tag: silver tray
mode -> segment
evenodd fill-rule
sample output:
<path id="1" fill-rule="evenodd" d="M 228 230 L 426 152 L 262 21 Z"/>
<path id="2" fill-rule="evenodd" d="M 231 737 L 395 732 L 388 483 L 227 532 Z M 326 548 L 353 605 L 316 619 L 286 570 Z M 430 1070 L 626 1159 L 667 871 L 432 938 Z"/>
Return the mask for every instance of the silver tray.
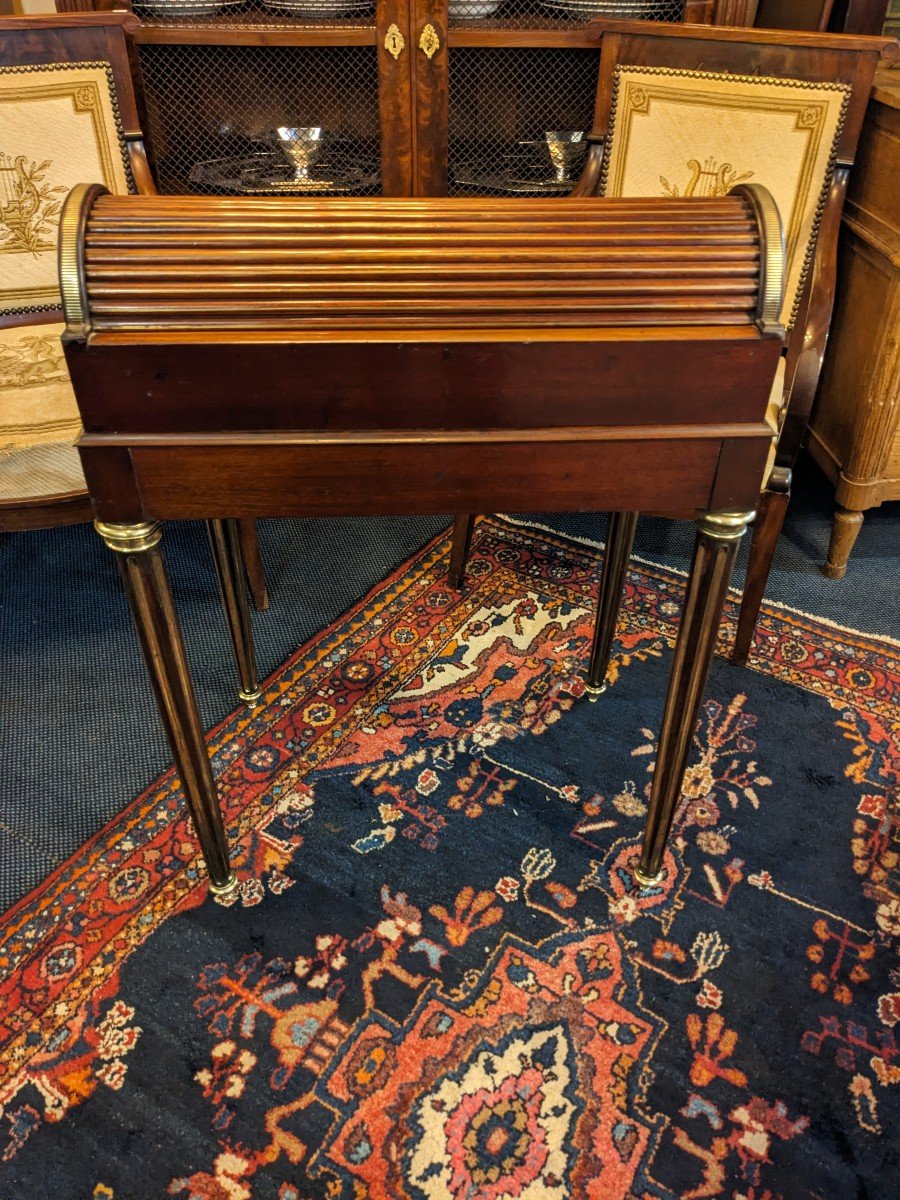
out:
<path id="1" fill-rule="evenodd" d="M 553 11 L 586 18 L 603 16 L 620 19 L 635 18 L 648 20 L 660 13 L 661 5 L 660 0 L 584 0 L 541 0 L 542 6 Z"/>
<path id="2" fill-rule="evenodd" d="M 492 15 L 504 4 L 506 0 L 449 0 L 449 16 L 457 19 L 474 20 L 483 19 Z"/>
<path id="3" fill-rule="evenodd" d="M 134 0 L 133 9 L 138 13 L 145 12 L 157 17 L 182 18 L 211 15 L 225 9 L 240 7 L 246 4 L 247 0 Z"/>
<path id="4" fill-rule="evenodd" d="M 278 153 L 260 153 L 255 155 L 205 160 L 195 163 L 190 172 L 189 181 L 208 192 L 249 195 L 287 194 L 300 196 L 356 193 L 379 186 L 379 173 L 377 167 L 370 165 L 364 167 L 325 162 L 316 164 L 304 178 L 296 178 L 291 175 L 282 155 Z"/>
<path id="5" fill-rule="evenodd" d="M 340 17 L 366 10 L 372 11 L 374 7 L 374 0 L 262 0 L 262 5 L 265 10 L 318 18 L 325 17 Z"/>
<path id="6" fill-rule="evenodd" d="M 565 178 L 559 179 L 549 158 L 546 144 L 537 140 L 522 140 L 502 152 L 496 166 L 487 166 L 484 160 L 473 157 L 452 171 L 452 181 L 456 188 L 467 190 L 494 191 L 514 195 L 541 194 L 567 195 L 574 189 L 581 176 L 588 146 L 586 141 L 578 141 L 578 161 L 572 161 Z"/>
<path id="7" fill-rule="evenodd" d="M 514 167 L 498 170 L 484 174 L 478 174 L 474 164 L 464 164 L 453 171 L 452 180 L 453 186 L 457 189 L 500 192 L 511 195 L 547 194 L 566 195 L 572 191 L 578 182 L 579 174 L 575 172 L 568 180 L 560 181 L 553 176 L 545 177 L 523 174 Z"/>

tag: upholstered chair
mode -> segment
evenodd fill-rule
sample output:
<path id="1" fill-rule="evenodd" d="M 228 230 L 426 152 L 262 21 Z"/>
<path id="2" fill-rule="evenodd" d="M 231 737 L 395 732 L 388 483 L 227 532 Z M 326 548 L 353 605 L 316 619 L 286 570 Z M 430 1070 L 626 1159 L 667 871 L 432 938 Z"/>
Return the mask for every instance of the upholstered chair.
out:
<path id="1" fill-rule="evenodd" d="M 101 182 L 113 193 L 155 191 L 143 147 L 128 60 L 127 31 L 138 23 L 130 13 L 109 12 L 2 18 L 0 22 L 0 531 L 34 529 L 89 521 L 92 515 L 85 478 L 74 442 L 80 431 L 79 415 L 59 340 L 63 330 L 56 241 L 62 201 L 73 185 L 87 180 Z M 209 522 L 215 564 L 222 583 L 223 555 L 240 564 L 240 587 L 247 567 L 256 607 L 267 606 L 265 584 L 253 522 Z M 257 687 L 242 671 L 241 694 L 252 695 Z M 223 589 L 229 621 L 236 619 Z"/>

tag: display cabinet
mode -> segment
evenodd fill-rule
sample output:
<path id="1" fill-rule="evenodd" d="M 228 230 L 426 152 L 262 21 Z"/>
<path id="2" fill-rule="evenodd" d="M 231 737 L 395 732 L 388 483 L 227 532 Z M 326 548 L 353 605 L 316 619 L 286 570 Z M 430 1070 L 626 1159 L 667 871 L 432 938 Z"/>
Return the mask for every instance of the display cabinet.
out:
<path id="1" fill-rule="evenodd" d="M 577 179 L 594 108 L 599 42 L 587 23 L 598 15 L 707 22 L 715 20 L 715 0 L 377 0 L 132 0 L 115 5 L 132 7 L 142 23 L 135 35 L 137 72 L 143 97 L 145 128 L 159 189 L 169 193 L 392 195 L 490 194 L 565 195 Z M 59 0 L 58 8 L 92 7 L 92 0 Z M 748 0 L 728 0 L 728 20 L 734 22 L 733 9 Z"/>

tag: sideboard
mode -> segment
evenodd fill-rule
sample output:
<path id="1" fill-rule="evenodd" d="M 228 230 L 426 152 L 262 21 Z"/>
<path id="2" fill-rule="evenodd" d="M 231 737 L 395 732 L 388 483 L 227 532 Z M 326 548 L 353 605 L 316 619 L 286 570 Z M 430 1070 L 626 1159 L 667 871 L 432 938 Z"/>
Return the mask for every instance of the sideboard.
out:
<path id="1" fill-rule="evenodd" d="M 900 498 L 900 70 L 880 68 L 862 132 L 844 212 L 836 306 L 820 389 L 812 416 L 808 444 L 811 455 L 835 485 L 836 513 L 824 574 L 832 578 L 842 578 L 867 509 Z"/>

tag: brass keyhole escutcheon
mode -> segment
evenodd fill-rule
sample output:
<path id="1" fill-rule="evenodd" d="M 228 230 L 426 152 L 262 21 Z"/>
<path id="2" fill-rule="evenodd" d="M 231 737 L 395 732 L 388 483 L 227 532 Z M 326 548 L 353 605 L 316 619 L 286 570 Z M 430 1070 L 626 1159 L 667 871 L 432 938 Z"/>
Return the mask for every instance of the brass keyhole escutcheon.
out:
<path id="1" fill-rule="evenodd" d="M 422 30 L 419 42 L 419 47 L 430 61 L 434 55 L 440 48 L 440 41 L 437 32 L 429 22 Z"/>
<path id="2" fill-rule="evenodd" d="M 392 23 L 387 30 L 384 41 L 384 47 L 392 56 L 396 61 L 405 48 L 405 40 L 400 30 L 396 24 Z"/>

